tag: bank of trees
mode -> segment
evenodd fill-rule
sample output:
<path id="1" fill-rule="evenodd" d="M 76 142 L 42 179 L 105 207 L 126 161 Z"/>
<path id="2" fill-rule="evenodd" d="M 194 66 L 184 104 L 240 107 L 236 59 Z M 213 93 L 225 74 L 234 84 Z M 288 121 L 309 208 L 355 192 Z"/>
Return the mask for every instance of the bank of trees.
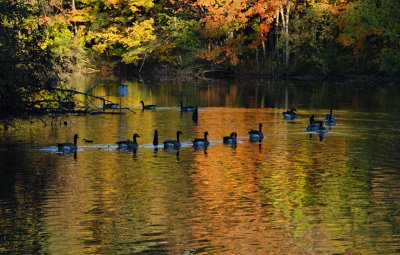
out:
<path id="1" fill-rule="evenodd" d="M 188 70 L 192 72 L 211 71 L 209 70 L 276 75 L 300 75 L 309 74 L 326 75 L 359 74 L 396 75 L 400 73 L 400 3 L 396 0 L 308 0 L 301 1 L 285 0 L 53 0 L 26 0 L 20 1 L 30 10 L 30 21 L 36 21 L 44 39 L 40 46 L 44 50 L 49 49 L 54 56 L 74 58 L 77 64 L 73 66 L 80 71 L 96 71 L 105 66 L 111 69 L 123 67 L 131 70 L 144 72 L 156 69 L 167 71 Z"/>
<path id="2" fill-rule="evenodd" d="M 61 95 L 57 90 L 62 88 L 62 81 L 61 74 L 67 71 L 68 69 L 62 55 L 56 56 L 49 47 L 45 47 L 46 42 L 45 33 L 38 25 L 38 21 L 29 9 L 24 5 L 15 1 L 5 0 L 0 0 L 0 121 L 6 125 L 11 122 L 16 117 L 23 117 L 30 113 L 38 112 L 54 103 Z"/>

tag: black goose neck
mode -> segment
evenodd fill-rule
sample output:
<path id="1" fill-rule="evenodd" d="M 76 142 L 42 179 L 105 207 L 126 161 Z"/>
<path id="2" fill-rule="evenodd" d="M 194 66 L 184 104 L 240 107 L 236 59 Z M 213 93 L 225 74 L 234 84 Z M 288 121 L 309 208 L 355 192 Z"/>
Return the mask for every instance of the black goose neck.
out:
<path id="1" fill-rule="evenodd" d="M 156 146 L 158 145 L 158 130 L 155 130 L 154 135 L 153 141 L 153 145 Z"/>

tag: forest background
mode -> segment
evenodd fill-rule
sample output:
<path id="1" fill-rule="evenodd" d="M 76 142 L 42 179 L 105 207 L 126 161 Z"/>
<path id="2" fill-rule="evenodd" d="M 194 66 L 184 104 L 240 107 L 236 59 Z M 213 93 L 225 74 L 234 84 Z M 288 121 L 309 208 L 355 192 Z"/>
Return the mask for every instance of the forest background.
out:
<path id="1" fill-rule="evenodd" d="M 130 73 L 152 73 L 156 71 L 162 74 L 180 73 L 205 75 L 208 71 L 235 74 L 285 75 L 309 75 L 336 76 L 352 74 L 385 75 L 400 74 L 400 2 L 396 0 L 306 0 L 302 1 L 286 0 L 67 0 L 32 0 L 20 1 L 0 0 L 2 4 L 2 25 L 18 31 L 20 37 L 27 41 L 37 38 L 39 47 L 43 50 L 49 50 L 54 57 L 68 59 L 73 72 L 113 71 L 122 69 Z M 20 3 L 19 10 L 10 8 L 12 3 Z M 14 17 L 8 17 L 13 13 Z"/>
<path id="2" fill-rule="evenodd" d="M 126 75 L 139 74 L 156 76 L 181 74 L 204 78 L 209 75 L 224 74 L 263 76 L 340 77 L 364 75 L 371 77 L 381 77 L 398 78 L 400 71 L 400 1 L 394 0 L 188 0 L 0 0 L 0 120 L 8 120 L 26 113 L 45 113 L 56 104 L 73 99 L 74 92 L 69 91 L 62 78 L 63 73 L 72 72 L 108 74 L 112 72 Z"/>

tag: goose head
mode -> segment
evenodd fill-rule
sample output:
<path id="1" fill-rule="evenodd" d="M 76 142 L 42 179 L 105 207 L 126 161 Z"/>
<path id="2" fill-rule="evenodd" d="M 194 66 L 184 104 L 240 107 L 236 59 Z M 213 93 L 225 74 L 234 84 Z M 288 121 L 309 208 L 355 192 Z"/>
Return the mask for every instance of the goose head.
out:
<path id="1" fill-rule="evenodd" d="M 141 136 L 138 135 L 140 134 L 135 133 L 133 136 L 133 141 L 136 142 L 136 138 Z"/>

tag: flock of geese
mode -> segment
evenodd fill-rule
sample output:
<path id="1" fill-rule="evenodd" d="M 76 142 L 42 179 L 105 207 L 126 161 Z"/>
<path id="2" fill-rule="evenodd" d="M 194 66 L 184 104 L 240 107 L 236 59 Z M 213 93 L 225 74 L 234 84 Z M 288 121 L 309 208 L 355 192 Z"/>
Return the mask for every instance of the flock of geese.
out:
<path id="1" fill-rule="evenodd" d="M 314 115 L 311 115 L 309 124 L 306 129 L 310 133 L 317 133 L 321 139 L 328 131 L 324 125 L 331 126 L 336 125 L 335 116 L 332 112 L 332 107 L 330 113 L 325 116 L 325 123 L 322 121 L 315 121 Z M 133 136 L 133 140 L 118 141 L 117 144 L 119 149 L 124 150 L 136 150 L 139 146 L 137 139 L 140 135 L 136 133 Z M 74 143 L 61 143 L 57 144 L 58 151 L 66 153 L 78 151 L 77 141 L 80 135 L 74 134 Z M 179 150 L 181 146 L 180 137 L 183 133 L 182 131 L 177 131 L 176 136 L 176 140 L 169 140 L 163 141 L 163 148 L 167 150 L 173 150 L 171 149 Z M 251 130 L 248 133 L 250 142 L 260 142 L 263 140 L 264 136 L 262 132 L 262 123 L 259 123 L 259 130 Z M 208 135 L 210 134 L 205 130 L 203 138 L 195 138 L 192 142 L 194 148 L 205 148 L 209 146 Z M 198 119 L 198 106 L 183 106 L 181 101 L 180 106 L 181 112 L 192 112 L 192 120 L 197 123 Z M 224 136 L 222 140 L 224 144 L 236 145 L 237 141 L 237 132 L 233 132 L 228 136 Z M 298 117 L 296 108 L 293 108 L 288 111 L 282 113 L 285 120 L 293 120 Z M 143 101 L 141 101 L 142 106 L 142 110 L 156 110 L 157 106 L 155 105 L 145 105 Z M 159 144 L 158 137 L 158 130 L 155 130 L 153 140 L 153 144 L 156 148 Z M 103 104 L 103 109 L 116 109 L 120 106 L 116 104 Z M 93 142 L 87 140 L 84 141 Z"/>

